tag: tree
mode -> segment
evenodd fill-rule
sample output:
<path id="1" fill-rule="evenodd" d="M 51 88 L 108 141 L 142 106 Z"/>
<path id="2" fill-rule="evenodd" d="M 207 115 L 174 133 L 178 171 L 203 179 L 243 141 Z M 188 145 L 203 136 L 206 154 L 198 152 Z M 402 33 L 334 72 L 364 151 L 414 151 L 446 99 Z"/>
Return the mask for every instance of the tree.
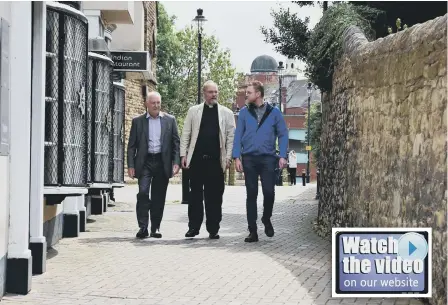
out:
<path id="1" fill-rule="evenodd" d="M 312 152 L 314 157 L 313 162 L 318 168 L 320 164 L 320 157 L 321 153 L 320 146 L 320 138 L 322 129 L 321 118 L 322 116 L 320 103 L 311 104 L 310 115 L 310 144 L 312 147 Z M 305 124 L 307 128 L 308 121 L 308 112 L 306 115 L 306 119 Z M 308 134 L 305 140 L 308 141 Z"/>
<path id="2" fill-rule="evenodd" d="M 197 51 L 198 46 L 197 31 L 192 25 L 176 32 L 174 24 L 176 17 L 168 15 L 163 5 L 159 4 L 157 63 L 158 90 L 162 96 L 162 105 L 164 110 L 176 116 L 180 129 L 183 125 L 183 120 L 189 107 L 197 103 L 197 86 L 198 82 Z M 202 67 L 201 84 L 210 79 L 217 83 L 219 87 L 219 103 L 229 107 L 236 96 L 237 87 L 242 74 L 237 72 L 231 63 L 229 50 L 222 50 L 216 37 L 202 34 Z"/>
<path id="3" fill-rule="evenodd" d="M 274 26 L 269 29 L 262 27 L 261 30 L 265 37 L 265 41 L 274 45 L 275 49 L 282 54 L 290 58 L 298 59 L 304 61 L 307 67 L 305 73 L 309 80 L 319 87 L 322 92 L 331 91 L 331 86 L 333 69 L 342 48 L 341 38 L 342 34 L 347 27 L 355 24 L 370 34 L 371 30 L 370 25 L 377 19 L 380 11 L 363 6 L 355 6 L 348 3 L 337 2 L 328 8 L 323 1 L 324 12 L 323 16 L 314 29 L 309 29 L 309 17 L 302 20 L 295 14 L 286 9 L 282 8 L 277 12 L 272 10 L 271 14 L 274 20 Z M 316 2 L 302 1 L 294 1 L 300 6 L 311 5 L 315 5 Z"/>
<path id="4" fill-rule="evenodd" d="M 404 1 L 349 1 L 349 3 L 362 9 L 357 12 L 370 12 L 365 16 L 375 32 L 375 38 L 384 37 L 388 35 L 388 27 L 393 26 L 397 18 L 401 18 L 401 21 L 409 26 L 424 22 L 446 14 L 447 10 L 446 2 L 429 1 L 418 1 L 414 2 Z M 302 20 L 295 14 L 281 7 L 280 10 L 270 12 L 275 22 L 271 28 L 262 27 L 261 30 L 265 37 L 265 41 L 274 45 L 276 51 L 289 58 L 295 58 L 306 62 L 309 50 L 308 42 L 313 31 L 308 27 L 309 19 Z M 301 7 L 306 6 L 320 5 L 323 9 L 325 15 L 328 8 L 328 1 L 291 1 Z M 333 6 L 341 3 L 335 2 Z"/>

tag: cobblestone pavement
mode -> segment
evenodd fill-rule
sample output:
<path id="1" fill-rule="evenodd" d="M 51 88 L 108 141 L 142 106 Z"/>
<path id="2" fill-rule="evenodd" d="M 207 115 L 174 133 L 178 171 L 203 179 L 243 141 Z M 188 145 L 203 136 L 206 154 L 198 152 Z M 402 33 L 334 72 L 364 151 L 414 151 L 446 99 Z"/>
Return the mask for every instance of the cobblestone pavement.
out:
<path id="1" fill-rule="evenodd" d="M 131 304 L 307 304 L 420 304 L 417 300 L 349 299 L 331 299 L 331 246 L 329 240 L 323 240 L 314 233 L 312 225 L 317 213 L 317 201 L 313 200 L 316 190 L 314 185 L 277 187 L 276 204 L 274 208 L 273 222 L 276 232 L 273 238 L 266 237 L 260 227 L 260 242 L 249 244 L 242 241 L 247 234 L 245 212 L 245 187 L 226 187 L 220 240 L 209 240 L 204 224 L 199 236 L 193 239 L 183 238 L 187 228 L 187 206 L 177 203 L 181 198 L 181 185 L 170 185 L 167 204 L 161 229 L 163 239 L 136 240 L 135 198 L 136 186 L 129 186 L 116 192 L 117 204 L 104 215 L 91 216 L 87 226 L 88 232 L 82 233 L 79 238 L 63 239 L 48 254 L 47 271 L 43 275 L 33 276 L 32 291 L 26 296 L 8 295 L 3 298 L 3 304 Z M 261 215 L 262 197 L 259 201 Z"/>

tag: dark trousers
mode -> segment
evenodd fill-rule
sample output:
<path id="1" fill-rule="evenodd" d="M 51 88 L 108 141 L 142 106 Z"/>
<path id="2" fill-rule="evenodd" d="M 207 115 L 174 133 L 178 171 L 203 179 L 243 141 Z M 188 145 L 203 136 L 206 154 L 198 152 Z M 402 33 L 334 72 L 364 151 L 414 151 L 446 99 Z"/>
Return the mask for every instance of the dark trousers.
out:
<path id="1" fill-rule="evenodd" d="M 296 168 L 288 168 L 289 175 L 290 181 L 291 184 L 296 185 Z"/>
<path id="2" fill-rule="evenodd" d="M 267 220 L 271 218 L 272 214 L 275 197 L 275 190 L 276 174 L 275 170 L 278 159 L 273 156 L 254 156 L 244 155 L 242 160 L 247 196 L 246 202 L 247 218 L 249 229 L 252 231 L 257 229 L 256 221 L 258 216 L 257 211 L 258 183 L 258 177 L 260 177 L 264 199 L 263 202 L 263 219 Z"/>
<path id="3" fill-rule="evenodd" d="M 149 224 L 149 213 L 150 211 L 151 225 L 151 230 L 154 231 L 160 228 L 160 224 L 162 219 L 165 203 L 167 188 L 169 180 L 166 176 L 163 170 L 163 165 L 161 157 L 161 154 L 148 154 L 141 175 L 138 179 L 139 191 L 137 195 L 137 204 L 136 211 L 138 224 L 140 228 L 148 228 Z"/>
<path id="4" fill-rule="evenodd" d="M 205 202 L 206 224 L 206 229 L 211 234 L 217 234 L 220 228 L 220 223 L 222 219 L 222 207 L 224 188 L 224 175 L 219 158 L 209 159 L 201 157 L 198 157 L 191 161 L 189 172 L 190 176 L 190 199 L 188 207 L 189 227 L 191 229 L 200 230 L 204 216 L 204 204 Z"/>

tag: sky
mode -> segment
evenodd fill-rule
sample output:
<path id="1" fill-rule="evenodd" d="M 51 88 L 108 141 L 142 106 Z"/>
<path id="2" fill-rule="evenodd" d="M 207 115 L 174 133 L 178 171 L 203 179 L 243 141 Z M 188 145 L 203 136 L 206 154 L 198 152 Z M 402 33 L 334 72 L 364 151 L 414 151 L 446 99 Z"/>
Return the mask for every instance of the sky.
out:
<path id="1" fill-rule="evenodd" d="M 322 11 L 320 7 L 305 7 L 301 8 L 289 1 L 173 1 L 161 1 L 169 15 L 175 15 L 177 18 L 175 27 L 179 30 L 193 23 L 192 19 L 197 15 L 196 11 L 199 7 L 203 9 L 203 14 L 208 21 L 204 25 L 204 33 L 216 36 L 220 42 L 220 46 L 224 49 L 228 48 L 231 53 L 232 64 L 236 67 L 239 72 L 249 73 L 252 61 L 258 56 L 263 55 L 270 55 L 278 61 L 285 61 L 285 57 L 280 54 L 275 52 L 273 45 L 264 42 L 264 36 L 260 31 L 261 26 L 272 27 L 273 23 L 273 19 L 270 14 L 272 9 L 278 10 L 281 5 L 286 8 L 290 8 L 292 12 L 296 12 L 300 18 L 310 17 L 310 26 L 312 27 L 318 22 L 322 15 Z M 300 68 L 304 68 L 303 63 Z"/>

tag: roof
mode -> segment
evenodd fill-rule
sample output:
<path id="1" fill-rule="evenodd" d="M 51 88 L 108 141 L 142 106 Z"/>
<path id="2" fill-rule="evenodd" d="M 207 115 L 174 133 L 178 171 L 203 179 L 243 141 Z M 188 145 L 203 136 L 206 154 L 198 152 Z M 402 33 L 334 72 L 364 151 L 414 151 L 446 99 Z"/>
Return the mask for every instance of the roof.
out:
<path id="1" fill-rule="evenodd" d="M 291 82 L 287 88 L 287 95 L 286 99 L 287 103 L 286 108 L 302 107 L 307 107 L 308 103 L 308 96 L 307 89 L 308 79 L 302 79 L 300 80 L 295 80 Z M 320 90 L 316 89 L 312 91 L 311 103 L 318 101 L 319 103 L 321 100 L 321 94 Z"/>
<path id="2" fill-rule="evenodd" d="M 278 65 L 276 61 L 273 57 L 266 55 L 261 55 L 254 59 L 251 66 L 251 73 L 258 72 L 277 72 L 278 70 Z"/>

